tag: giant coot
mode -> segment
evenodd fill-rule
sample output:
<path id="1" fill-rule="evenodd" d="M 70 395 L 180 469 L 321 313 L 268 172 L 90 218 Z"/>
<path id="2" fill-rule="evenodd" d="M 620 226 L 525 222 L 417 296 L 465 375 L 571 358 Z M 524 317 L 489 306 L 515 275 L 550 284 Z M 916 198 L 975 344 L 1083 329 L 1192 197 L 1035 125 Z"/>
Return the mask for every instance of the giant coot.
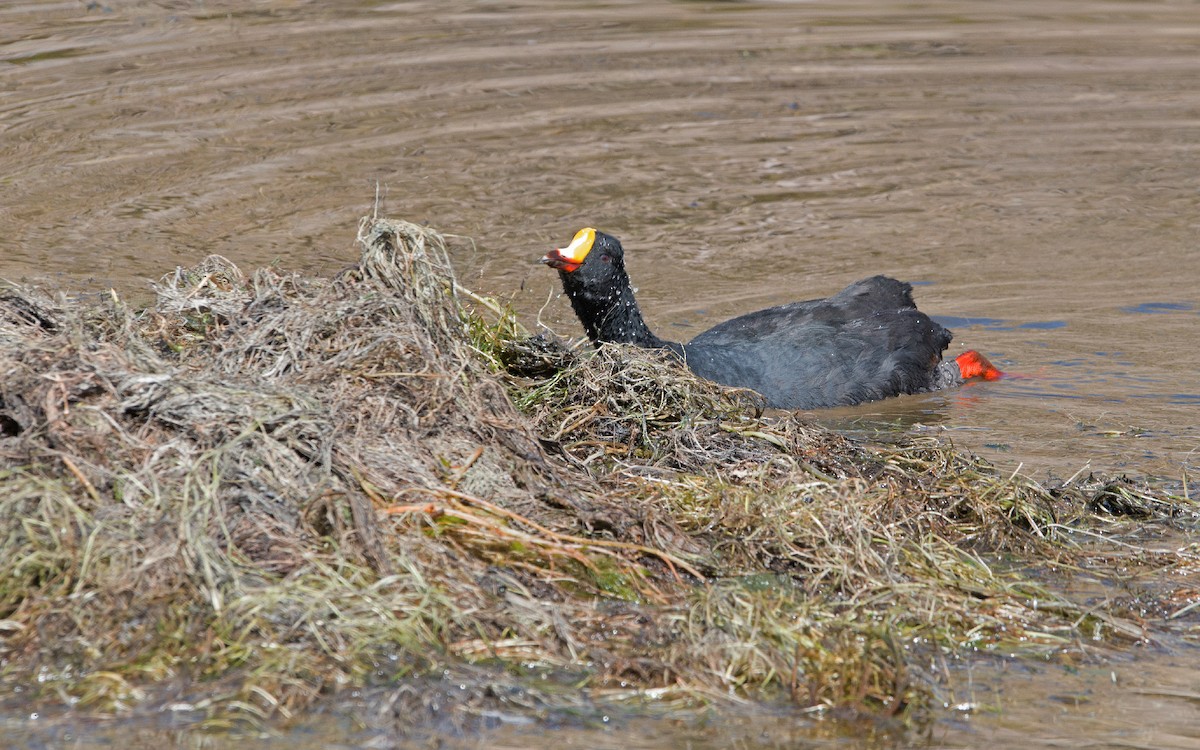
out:
<path id="1" fill-rule="evenodd" d="M 910 285 L 881 275 L 856 282 L 830 298 L 787 304 L 749 313 L 717 325 L 684 344 L 660 339 L 651 332 L 638 308 L 625 266 L 622 247 L 618 239 L 589 227 L 579 231 L 567 247 L 549 252 L 541 261 L 558 270 L 566 294 L 592 342 L 628 343 L 673 351 L 700 377 L 731 386 L 753 389 L 765 397 L 768 406 L 789 409 L 811 409 L 847 405 L 948 387 L 973 377 L 996 379 L 1002 374 L 981 355 L 971 350 L 948 362 L 941 359 L 953 335 L 914 306 Z"/>

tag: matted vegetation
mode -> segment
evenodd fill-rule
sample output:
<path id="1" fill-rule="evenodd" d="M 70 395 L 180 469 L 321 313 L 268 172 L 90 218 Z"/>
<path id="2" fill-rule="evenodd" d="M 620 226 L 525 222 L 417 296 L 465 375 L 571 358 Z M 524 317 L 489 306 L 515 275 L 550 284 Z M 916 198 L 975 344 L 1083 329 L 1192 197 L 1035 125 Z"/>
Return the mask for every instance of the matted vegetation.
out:
<path id="1" fill-rule="evenodd" d="M 1098 514 L 1166 518 L 1195 509 L 1189 500 L 1120 481 L 1080 480 L 1049 489 L 928 438 L 871 447 L 789 417 L 764 418 L 753 394 L 719 388 L 654 353 L 618 347 L 582 352 L 547 336 L 529 338 L 512 315 L 456 286 L 440 234 L 402 221 L 363 220 L 360 263 L 328 281 L 262 269 L 249 278 L 219 256 L 163 278 L 153 307 L 134 311 L 115 296 L 67 301 L 13 286 L 0 291 L 0 681 L 30 697 L 105 712 L 148 703 L 167 682 L 213 716 L 289 714 L 347 686 L 371 686 L 401 723 L 470 722 L 652 698 L 665 707 L 749 699 L 910 716 L 939 698 L 938 660 L 974 650 L 1067 651 L 1080 641 L 1134 642 L 1146 637 L 1145 626 L 1115 605 L 1083 608 L 1021 571 L 1034 564 L 1076 565 L 1084 554 L 1062 531 Z M 437 689 L 449 677 L 463 689 Z"/>

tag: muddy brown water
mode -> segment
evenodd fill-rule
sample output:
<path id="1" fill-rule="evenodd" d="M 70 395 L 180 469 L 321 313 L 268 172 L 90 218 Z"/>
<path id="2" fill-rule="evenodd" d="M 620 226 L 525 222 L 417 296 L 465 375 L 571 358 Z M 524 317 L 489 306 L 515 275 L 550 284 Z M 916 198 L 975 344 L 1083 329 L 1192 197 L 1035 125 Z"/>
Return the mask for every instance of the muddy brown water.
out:
<path id="1" fill-rule="evenodd" d="M 0 3 L 0 277 L 66 290 L 116 289 L 134 298 L 164 272 L 219 252 L 247 269 L 267 264 L 327 275 L 352 261 L 356 220 L 374 209 L 472 238 L 454 260 L 467 286 L 511 299 L 528 324 L 579 332 L 552 273 L 533 261 L 587 224 L 622 237 L 646 315 L 661 336 L 685 339 L 730 316 L 785 301 L 826 295 L 863 276 L 882 272 L 915 282 L 920 306 L 955 329 L 954 350 L 978 348 L 1019 378 L 816 416 L 842 429 L 934 432 L 1035 478 L 1090 469 L 1181 478 L 1200 467 L 1200 7 L 1191 1 L 955 2 L 472 2 L 111 0 Z M 977 676 L 1005 706 L 940 723 L 935 743 L 964 747 L 984 736 L 1051 740 L 1062 716 L 1085 717 L 1064 730 L 1068 738 L 1190 748 L 1130 733 L 1143 724 L 1174 739 L 1200 734 L 1195 681 L 1174 654 L 1132 668 L 1149 685 L 1132 704 L 1102 666 L 1092 675 Z M 1050 699 L 1060 681 L 1088 694 L 1088 701 Z M 658 725 L 665 741 L 708 746 Z"/>

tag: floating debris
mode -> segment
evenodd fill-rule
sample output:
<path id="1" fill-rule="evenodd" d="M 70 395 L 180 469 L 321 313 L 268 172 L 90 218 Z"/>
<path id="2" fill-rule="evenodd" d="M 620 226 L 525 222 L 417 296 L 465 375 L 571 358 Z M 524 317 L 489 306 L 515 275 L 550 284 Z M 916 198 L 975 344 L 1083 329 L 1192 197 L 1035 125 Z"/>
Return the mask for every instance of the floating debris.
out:
<path id="1" fill-rule="evenodd" d="M 0 682 L 32 700 L 104 713 L 151 704 L 164 685 L 213 716 L 287 717 L 347 685 L 362 688 L 401 725 L 480 727 L 502 715 L 520 721 L 652 699 L 659 711 L 745 700 L 782 701 L 800 708 L 914 716 L 944 699 L 946 672 L 929 666 L 947 654 L 1068 652 L 1079 638 L 1119 645 L 1149 638 L 1144 623 L 1117 607 L 1073 602 L 1027 571 L 1036 566 L 1073 563 L 1087 553 L 1071 532 L 1096 518 L 1097 534 L 1114 534 L 1107 514 L 1158 520 L 1196 513 L 1190 500 L 1128 482 L 1089 478 L 1048 489 L 928 437 L 888 446 L 863 444 L 791 417 L 764 417 L 758 396 L 702 381 L 663 355 L 626 346 L 581 350 L 550 336 L 529 337 L 511 313 L 456 284 L 441 234 L 403 221 L 363 220 L 360 262 L 329 281 L 266 269 L 247 275 L 218 255 L 162 278 L 152 308 L 132 310 L 117 295 L 70 301 L 13 285 L 0 291 Z M 453 676 L 457 690 L 425 689 Z"/>

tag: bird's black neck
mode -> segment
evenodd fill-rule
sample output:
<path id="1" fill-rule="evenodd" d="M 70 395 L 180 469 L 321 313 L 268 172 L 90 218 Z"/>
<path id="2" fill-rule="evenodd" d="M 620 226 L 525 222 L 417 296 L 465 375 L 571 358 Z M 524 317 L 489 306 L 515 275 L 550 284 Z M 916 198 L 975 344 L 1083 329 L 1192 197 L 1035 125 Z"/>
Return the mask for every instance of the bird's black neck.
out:
<path id="1" fill-rule="evenodd" d="M 644 321 L 627 276 L 622 272 L 620 282 L 602 293 L 597 293 L 591 290 L 574 288 L 564 280 L 564 286 L 577 316 L 582 323 L 590 340 L 594 343 L 628 343 L 647 348 L 669 348 L 678 352 L 681 348 L 679 344 L 663 340 L 654 335 Z"/>

